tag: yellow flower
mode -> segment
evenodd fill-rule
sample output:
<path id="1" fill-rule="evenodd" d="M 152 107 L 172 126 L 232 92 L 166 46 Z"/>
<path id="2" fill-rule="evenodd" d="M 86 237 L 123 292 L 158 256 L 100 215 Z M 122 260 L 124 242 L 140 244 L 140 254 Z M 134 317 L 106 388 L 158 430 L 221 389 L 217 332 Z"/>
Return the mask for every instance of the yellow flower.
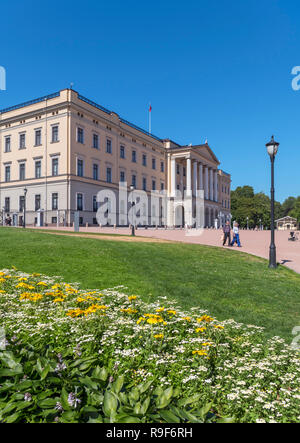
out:
<path id="1" fill-rule="evenodd" d="M 203 328 L 198 328 L 196 329 L 196 333 L 204 332 L 207 328 L 205 327 L 201 327 Z"/>
<path id="2" fill-rule="evenodd" d="M 157 334 L 153 336 L 155 337 L 153 338 L 158 339 L 163 339 L 164 335 L 162 334 Z"/>
<path id="3" fill-rule="evenodd" d="M 196 350 L 192 352 L 193 355 L 206 356 L 208 355 L 206 351 L 202 350 Z"/>
<path id="4" fill-rule="evenodd" d="M 224 329 L 224 327 L 220 325 L 214 325 L 214 328 L 217 329 Z"/>
<path id="5" fill-rule="evenodd" d="M 73 309 L 75 310 L 71 310 L 66 313 L 66 315 L 72 317 L 72 318 L 77 317 L 83 314 L 84 314 L 85 311 L 80 309 Z"/>
<path id="6" fill-rule="evenodd" d="M 176 311 L 174 310 L 169 310 L 167 311 L 169 315 L 176 315 Z"/>
<path id="7" fill-rule="evenodd" d="M 57 298 L 53 300 L 54 303 L 61 302 L 65 301 L 64 300 L 63 298 Z"/>
<path id="8" fill-rule="evenodd" d="M 191 321 L 191 317 L 184 317 L 183 320 L 190 322 Z"/>
<path id="9" fill-rule="evenodd" d="M 166 309 L 163 307 L 161 307 L 155 310 L 157 311 L 155 312 L 159 313 L 164 311 Z"/>
<path id="10" fill-rule="evenodd" d="M 24 277 L 20 277 L 22 278 L 18 278 L 19 283 L 20 282 L 25 281 L 23 282 L 28 281 L 28 279 Z"/>
<path id="11" fill-rule="evenodd" d="M 48 287 L 48 284 L 44 282 L 40 282 L 36 284 L 38 285 L 36 286 L 41 286 Z"/>
<path id="12" fill-rule="evenodd" d="M 146 320 L 144 317 L 140 317 L 137 322 L 137 324 L 139 324 L 143 321 L 147 321 Z"/>
<path id="13" fill-rule="evenodd" d="M 0 278 L 0 283 L 4 283 L 6 281 L 5 278 Z"/>
<path id="14" fill-rule="evenodd" d="M 214 319 L 211 317 L 207 315 L 203 315 L 202 317 L 197 319 L 197 322 L 200 323 L 204 321 L 205 322 L 209 323 L 213 321 Z"/>
<path id="15" fill-rule="evenodd" d="M 129 296 L 128 299 L 130 301 L 136 300 L 137 298 L 137 296 Z"/>
<path id="16" fill-rule="evenodd" d="M 0 290 L 1 295 L 2 294 L 5 294 L 7 292 L 3 290 Z"/>
<path id="17" fill-rule="evenodd" d="M 137 310 L 130 308 L 126 309 L 121 309 L 121 313 L 122 312 L 130 314 L 133 314 L 138 312 Z"/>

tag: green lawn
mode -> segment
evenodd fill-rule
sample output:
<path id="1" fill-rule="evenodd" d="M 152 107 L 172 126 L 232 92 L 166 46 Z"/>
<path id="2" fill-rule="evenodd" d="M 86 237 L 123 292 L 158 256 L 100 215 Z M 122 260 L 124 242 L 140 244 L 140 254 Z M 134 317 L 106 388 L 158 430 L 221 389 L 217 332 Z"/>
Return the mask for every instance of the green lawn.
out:
<path id="1" fill-rule="evenodd" d="M 59 275 L 69 282 L 79 282 L 83 288 L 106 288 L 122 285 L 126 285 L 128 294 L 137 294 L 150 301 L 158 295 L 176 299 L 184 309 L 195 307 L 206 309 L 220 320 L 231 318 L 241 322 L 265 327 L 267 336 L 279 335 L 291 343 L 293 327 L 300 325 L 300 275 L 280 266 L 276 271 L 268 269 L 266 260 L 234 251 L 197 245 L 156 243 L 133 243 L 72 237 L 7 228 L 0 228 L 0 268 L 11 268 L 14 264 L 18 269 L 28 272 L 40 272 L 51 276 Z"/>

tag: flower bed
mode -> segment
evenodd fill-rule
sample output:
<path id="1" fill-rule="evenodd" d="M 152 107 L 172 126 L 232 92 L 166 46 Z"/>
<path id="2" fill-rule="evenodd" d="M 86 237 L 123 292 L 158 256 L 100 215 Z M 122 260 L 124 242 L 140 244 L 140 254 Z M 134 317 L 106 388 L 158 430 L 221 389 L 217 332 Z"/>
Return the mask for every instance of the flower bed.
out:
<path id="1" fill-rule="evenodd" d="M 0 352 L 0 420 L 7 422 L 86 422 L 195 422 L 212 421 L 259 422 L 300 422 L 300 397 L 299 386 L 300 366 L 299 353 L 289 348 L 279 336 L 266 341 L 261 328 L 239 324 L 232 320 L 219 322 L 197 307 L 185 313 L 173 302 L 162 297 L 154 303 L 145 303 L 137 296 L 127 296 L 123 287 L 111 289 L 86 291 L 55 278 L 4 269 L 0 274 L 0 327 L 4 328 L 6 336 L 6 349 Z"/>

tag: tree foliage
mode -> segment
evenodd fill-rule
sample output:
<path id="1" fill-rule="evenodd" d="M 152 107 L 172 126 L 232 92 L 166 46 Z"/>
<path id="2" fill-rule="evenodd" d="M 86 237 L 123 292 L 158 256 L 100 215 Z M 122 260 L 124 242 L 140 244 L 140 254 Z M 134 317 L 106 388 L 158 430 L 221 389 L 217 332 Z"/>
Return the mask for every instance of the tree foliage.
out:
<path id="1" fill-rule="evenodd" d="M 271 205 L 270 198 L 262 192 L 255 194 L 254 189 L 250 186 L 245 186 L 243 187 L 239 187 L 234 191 L 231 192 L 231 209 L 233 220 L 236 220 L 242 228 L 247 228 L 247 216 L 248 218 L 248 224 L 249 228 L 253 228 L 263 226 L 270 229 L 271 216 L 270 218 L 270 207 Z M 278 219 L 284 216 L 284 210 L 291 206 L 291 202 L 287 203 L 283 208 L 280 202 L 275 202 L 275 219 Z M 299 200 L 299 220 L 300 218 L 300 198 Z"/>

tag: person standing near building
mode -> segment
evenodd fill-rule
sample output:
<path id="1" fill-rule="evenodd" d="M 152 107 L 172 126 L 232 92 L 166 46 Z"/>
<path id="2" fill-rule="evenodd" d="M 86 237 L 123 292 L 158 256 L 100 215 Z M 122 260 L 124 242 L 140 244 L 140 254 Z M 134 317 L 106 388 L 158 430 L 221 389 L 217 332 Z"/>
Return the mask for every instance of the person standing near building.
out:
<path id="1" fill-rule="evenodd" d="M 223 229 L 224 235 L 223 245 L 224 247 L 228 238 L 228 246 L 232 245 L 231 244 L 231 226 L 229 221 L 227 221 Z"/>
<path id="2" fill-rule="evenodd" d="M 238 223 L 235 223 L 233 229 L 233 240 L 231 244 L 232 247 L 235 244 L 236 242 L 238 247 L 241 247 L 240 239 L 239 234 L 239 227 Z"/>

